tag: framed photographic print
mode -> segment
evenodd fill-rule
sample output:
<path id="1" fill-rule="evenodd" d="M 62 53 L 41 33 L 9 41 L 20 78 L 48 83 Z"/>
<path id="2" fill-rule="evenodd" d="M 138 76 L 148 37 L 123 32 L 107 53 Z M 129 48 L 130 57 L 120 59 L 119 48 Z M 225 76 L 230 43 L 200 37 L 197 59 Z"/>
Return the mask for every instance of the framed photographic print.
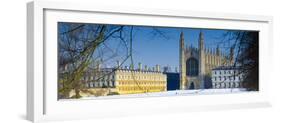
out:
<path id="1" fill-rule="evenodd" d="M 182 112 L 200 110 L 256 107 L 271 106 L 267 99 L 268 90 L 267 86 L 270 82 L 266 81 L 270 74 L 272 26 L 272 18 L 267 16 L 245 15 L 223 13 L 191 12 L 175 10 L 161 10 L 130 8 L 106 6 L 96 6 L 90 1 L 77 3 L 73 2 L 65 3 L 46 1 L 35 1 L 27 4 L 27 50 L 28 55 L 27 90 L 27 118 L 32 121 L 85 118 L 92 117 L 112 117 L 117 116 L 172 112 Z"/>

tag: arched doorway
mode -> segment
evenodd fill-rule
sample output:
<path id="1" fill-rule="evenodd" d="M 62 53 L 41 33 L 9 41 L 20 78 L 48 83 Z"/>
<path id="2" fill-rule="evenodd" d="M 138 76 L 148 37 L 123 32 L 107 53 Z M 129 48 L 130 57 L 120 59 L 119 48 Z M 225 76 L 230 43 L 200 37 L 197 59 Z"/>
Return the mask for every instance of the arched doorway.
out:
<path id="1" fill-rule="evenodd" d="M 194 82 L 190 82 L 192 83 L 190 84 L 189 89 L 195 89 L 195 87 Z"/>

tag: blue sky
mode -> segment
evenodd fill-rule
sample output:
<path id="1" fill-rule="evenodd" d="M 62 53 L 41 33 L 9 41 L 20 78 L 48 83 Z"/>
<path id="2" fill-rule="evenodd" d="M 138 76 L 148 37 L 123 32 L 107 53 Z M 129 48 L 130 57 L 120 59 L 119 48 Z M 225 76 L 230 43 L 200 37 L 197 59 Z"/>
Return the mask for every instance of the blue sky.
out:
<path id="1" fill-rule="evenodd" d="M 184 33 L 185 45 L 192 46 L 198 48 L 198 41 L 200 29 L 204 34 L 205 47 L 215 49 L 218 44 L 222 52 L 227 54 L 229 51 L 229 45 L 226 49 L 224 44 L 219 42 L 222 40 L 222 35 L 230 30 L 226 30 L 204 29 L 186 28 L 164 27 L 160 27 L 138 26 L 134 26 L 133 35 L 133 60 L 136 67 L 139 62 L 149 67 L 153 67 L 157 64 L 161 66 L 161 67 L 169 65 L 173 69 L 179 65 L 179 43 L 180 33 L 182 32 Z M 106 42 L 108 46 L 116 47 L 118 44 L 116 40 L 118 40 L 113 38 L 109 38 Z M 64 29 L 63 23 L 59 23 L 59 33 L 63 32 L 70 29 Z M 116 64 L 117 59 L 113 59 L 107 63 L 109 67 Z M 129 66 L 130 62 L 129 59 L 123 66 Z M 125 32 L 129 32 L 129 26 L 125 26 Z M 111 27 L 118 27 L 117 24 Z M 80 26 L 82 24 L 76 23 Z M 97 25 L 96 23 L 92 25 Z"/>
<path id="2" fill-rule="evenodd" d="M 139 63 L 140 62 L 144 65 L 151 67 L 156 66 L 154 65 L 158 64 L 162 66 L 166 66 L 169 65 L 173 69 L 179 65 L 179 40 L 181 31 L 184 32 L 185 45 L 191 45 L 194 47 L 198 47 L 198 41 L 200 29 L 184 28 L 161 28 L 163 27 L 156 28 L 163 33 L 164 37 L 163 36 L 159 34 L 154 36 L 151 32 L 152 32 L 152 28 L 150 27 L 137 27 L 134 34 L 133 43 L 133 48 L 134 52 L 133 53 L 134 63 L 135 65 Z M 223 51 L 223 45 L 218 42 L 220 42 L 222 35 L 227 31 L 223 30 L 216 30 L 202 29 L 200 30 L 204 33 L 205 45 L 206 48 L 216 48 L 218 44 L 220 44 L 220 48 L 221 46 Z"/>

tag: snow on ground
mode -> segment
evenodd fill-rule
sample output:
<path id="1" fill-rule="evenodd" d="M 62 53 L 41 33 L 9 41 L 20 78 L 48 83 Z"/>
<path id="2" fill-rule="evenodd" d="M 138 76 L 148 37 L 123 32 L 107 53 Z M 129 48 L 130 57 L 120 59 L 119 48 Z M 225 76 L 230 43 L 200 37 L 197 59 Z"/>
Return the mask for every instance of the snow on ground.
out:
<path id="1" fill-rule="evenodd" d="M 118 95 L 102 96 L 96 97 L 94 96 L 84 97 L 81 99 L 110 99 L 123 98 L 140 97 L 147 97 L 164 96 L 169 96 L 186 95 L 202 95 L 219 94 L 223 94 L 236 93 L 247 92 L 246 89 L 242 88 L 234 88 L 230 89 L 231 88 L 227 89 L 209 89 L 191 90 L 176 90 L 172 91 L 158 92 L 148 93 L 134 94 Z"/>

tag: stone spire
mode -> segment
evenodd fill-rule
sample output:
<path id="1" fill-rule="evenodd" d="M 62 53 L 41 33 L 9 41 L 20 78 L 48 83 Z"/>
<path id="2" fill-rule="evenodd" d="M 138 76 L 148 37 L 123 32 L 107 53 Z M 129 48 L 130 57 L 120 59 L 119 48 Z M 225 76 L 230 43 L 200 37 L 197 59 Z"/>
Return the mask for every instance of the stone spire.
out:
<path id="1" fill-rule="evenodd" d="M 216 51 L 216 55 L 219 56 L 220 56 L 220 52 L 219 45 L 217 45 Z"/>
<path id="2" fill-rule="evenodd" d="M 198 43 L 199 47 L 198 45 L 199 51 L 199 74 L 200 88 L 203 89 L 204 89 L 205 85 L 204 86 L 205 66 L 205 59 L 204 48 L 205 50 L 204 45 L 204 36 L 201 30 L 200 31 Z"/>
<path id="3" fill-rule="evenodd" d="M 138 70 L 141 71 L 142 69 L 142 65 L 139 61 L 138 66 Z"/>
<path id="4" fill-rule="evenodd" d="M 146 64 L 144 67 L 145 72 L 146 71 L 148 71 L 148 66 Z"/>
<path id="5" fill-rule="evenodd" d="M 117 60 L 116 68 L 120 68 L 120 62 L 121 61 Z"/>
<path id="6" fill-rule="evenodd" d="M 230 65 L 233 65 L 234 63 L 234 47 L 233 45 L 230 49 Z"/>
<path id="7" fill-rule="evenodd" d="M 132 62 L 130 65 L 130 70 L 134 70 L 134 64 Z"/>
<path id="8" fill-rule="evenodd" d="M 184 46 L 185 48 L 184 41 L 184 35 L 182 31 L 180 35 L 179 48 L 179 59 L 180 57 L 179 61 L 179 65 L 180 79 L 180 89 L 182 90 L 186 88 L 186 69 L 185 58 L 185 54 L 184 49 L 185 51 Z"/>
<path id="9" fill-rule="evenodd" d="M 157 69 L 154 71 L 160 72 L 161 70 L 160 69 L 160 65 L 157 64 L 155 67 Z"/>

